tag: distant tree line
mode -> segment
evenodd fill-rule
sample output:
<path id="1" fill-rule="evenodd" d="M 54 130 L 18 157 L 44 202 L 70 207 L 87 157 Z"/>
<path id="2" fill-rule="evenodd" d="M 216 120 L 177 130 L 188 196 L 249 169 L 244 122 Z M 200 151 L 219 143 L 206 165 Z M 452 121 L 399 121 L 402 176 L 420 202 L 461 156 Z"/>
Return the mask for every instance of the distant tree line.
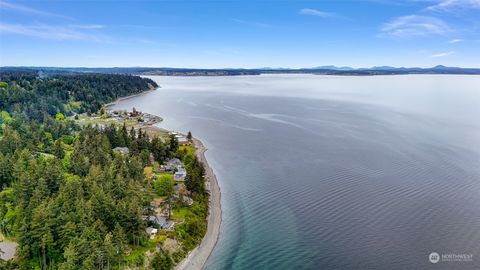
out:
<path id="1" fill-rule="evenodd" d="M 99 74 L 70 75 L 40 78 L 35 75 L 6 75 L 0 73 L 0 80 L 5 84 L 4 87 L 0 87 L 0 108 L 4 110 L 24 119 L 31 119 L 39 121 L 43 120 L 45 114 L 52 116 L 61 113 L 68 116 L 74 113 L 93 113 L 98 111 L 104 103 L 111 102 L 120 97 L 138 93 L 150 88 L 159 86 L 152 80 L 137 76 L 121 75 Z"/>

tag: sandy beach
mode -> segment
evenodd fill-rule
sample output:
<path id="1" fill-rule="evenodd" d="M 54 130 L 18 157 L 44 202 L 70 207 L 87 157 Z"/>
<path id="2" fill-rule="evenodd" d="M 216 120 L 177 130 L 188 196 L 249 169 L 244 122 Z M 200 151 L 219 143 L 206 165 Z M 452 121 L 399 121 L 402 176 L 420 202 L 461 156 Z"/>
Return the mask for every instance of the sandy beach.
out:
<path id="1" fill-rule="evenodd" d="M 126 100 L 139 96 L 144 95 L 157 90 L 159 87 L 156 88 L 152 86 L 151 88 L 140 93 L 127 96 L 118 98 L 114 101 L 106 104 L 104 105 L 105 109 L 109 110 L 112 107 L 116 105 L 120 102 Z"/>
<path id="2" fill-rule="evenodd" d="M 206 185 L 207 189 L 210 193 L 209 212 L 207 219 L 208 224 L 207 231 L 199 246 L 190 252 L 185 259 L 180 262 L 175 268 L 178 270 L 192 270 L 203 269 L 204 265 L 209 257 L 212 251 L 215 246 L 219 236 L 221 220 L 221 214 L 220 189 L 215 175 L 212 169 L 209 165 L 205 157 L 205 151 L 207 150 L 201 141 L 197 139 L 194 139 L 194 143 L 196 148 L 196 154 L 199 159 L 205 166 L 207 180 Z"/>

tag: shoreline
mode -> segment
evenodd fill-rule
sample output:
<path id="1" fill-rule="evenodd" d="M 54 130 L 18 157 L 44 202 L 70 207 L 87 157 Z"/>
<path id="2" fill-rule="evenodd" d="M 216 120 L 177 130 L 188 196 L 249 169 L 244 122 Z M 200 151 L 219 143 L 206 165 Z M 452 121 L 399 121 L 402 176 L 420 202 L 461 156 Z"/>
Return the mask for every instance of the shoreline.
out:
<path id="1" fill-rule="evenodd" d="M 207 178 L 206 187 L 210 194 L 209 199 L 209 209 L 207 219 L 207 231 L 199 245 L 189 252 L 187 256 L 175 266 L 175 270 L 199 270 L 203 269 L 205 264 L 215 247 L 219 237 L 221 221 L 222 221 L 221 200 L 221 195 L 216 176 L 212 168 L 209 164 L 205 156 L 207 149 L 199 139 L 193 137 L 194 145 L 195 145 L 197 158 L 204 164 L 205 170 L 205 177 Z"/>
<path id="2" fill-rule="evenodd" d="M 212 168 L 209 164 L 204 153 L 208 150 L 200 140 L 196 138 L 192 138 L 195 149 L 195 153 L 200 162 L 205 166 L 205 184 L 206 188 L 209 193 L 209 207 L 207 219 L 207 230 L 200 243 L 192 250 L 178 263 L 174 267 L 175 270 L 199 270 L 203 269 L 205 264 L 215 247 L 219 237 L 221 221 L 222 221 L 221 198 L 221 193 L 216 176 Z M 154 115 L 160 120 L 141 125 L 141 128 L 150 133 L 160 132 L 159 133 L 169 132 L 171 131 L 157 126 L 155 125 L 163 121 L 161 117 Z M 143 95 L 156 90 L 157 89 L 150 89 L 146 91 L 138 94 L 120 98 L 112 102 L 105 105 L 106 110 L 111 110 L 113 106 L 124 100 Z"/>
<path id="3" fill-rule="evenodd" d="M 104 106 L 106 110 L 110 110 L 110 107 L 117 105 L 119 102 L 133 98 L 139 96 L 144 95 L 157 90 L 159 87 L 156 88 L 152 87 L 140 93 L 135 94 L 123 97 L 117 98 L 116 100 L 109 103 L 106 103 Z"/>

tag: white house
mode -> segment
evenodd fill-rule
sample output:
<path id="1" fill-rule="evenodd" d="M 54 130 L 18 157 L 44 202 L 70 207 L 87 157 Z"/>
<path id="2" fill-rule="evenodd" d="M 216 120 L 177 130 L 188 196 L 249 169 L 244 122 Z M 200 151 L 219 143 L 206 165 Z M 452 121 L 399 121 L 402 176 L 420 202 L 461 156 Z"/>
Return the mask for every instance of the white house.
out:
<path id="1" fill-rule="evenodd" d="M 148 227 L 147 229 L 146 227 L 146 231 L 147 235 L 151 238 L 149 239 L 153 239 L 158 232 L 158 229 L 152 227 Z"/>
<path id="2" fill-rule="evenodd" d="M 179 145 L 190 145 L 190 141 L 185 137 L 183 136 L 179 136 L 181 137 L 177 137 L 177 138 Z"/>

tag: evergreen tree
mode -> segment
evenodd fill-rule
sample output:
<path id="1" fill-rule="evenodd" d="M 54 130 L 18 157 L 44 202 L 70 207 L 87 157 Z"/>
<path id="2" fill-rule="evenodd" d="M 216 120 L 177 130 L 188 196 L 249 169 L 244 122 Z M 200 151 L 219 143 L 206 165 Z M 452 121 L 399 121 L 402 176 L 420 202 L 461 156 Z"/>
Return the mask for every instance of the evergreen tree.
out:
<path id="1" fill-rule="evenodd" d="M 163 143 L 159 137 L 154 137 L 151 142 L 150 149 L 156 161 L 163 163 L 166 158 L 167 154 L 164 143 Z"/>
<path id="2" fill-rule="evenodd" d="M 150 264 L 152 269 L 157 270 L 168 270 L 173 269 L 173 261 L 168 253 L 164 254 L 161 251 L 156 253 L 155 254 Z"/>
<path id="3" fill-rule="evenodd" d="M 0 76 L 1 81 L 7 81 L 7 87 L 0 87 L 0 172 L 0 229 L 4 235 L 15 237 L 18 243 L 17 257 L 15 269 L 121 269 L 126 251 L 139 246 L 145 239 L 145 224 L 143 217 L 151 197 L 146 191 L 150 187 L 145 180 L 143 168 L 149 161 L 150 153 L 160 162 L 172 157 L 178 147 L 176 140 L 170 141 L 168 146 L 157 137 L 151 140 L 145 131 L 127 130 L 125 123 L 122 127 L 108 126 L 103 131 L 90 126 L 81 128 L 68 118 L 73 114 L 81 112 L 97 112 L 105 102 L 124 95 L 142 91 L 147 80 L 138 77 L 126 76 L 86 74 L 52 78 L 38 78 L 34 76 Z M 165 254 L 155 268 L 170 269 L 174 266 L 169 254 Z M 112 147 L 125 146 L 134 148 L 131 155 L 113 155 Z M 185 226 L 191 222 L 186 219 Z"/>
<path id="4" fill-rule="evenodd" d="M 58 139 L 55 143 L 55 145 L 53 153 L 57 158 L 62 159 L 64 158 L 65 154 L 64 150 L 61 144 L 61 141 L 59 140 Z"/>
<path id="5" fill-rule="evenodd" d="M 173 155 L 177 152 L 179 146 L 178 141 L 178 140 L 174 134 L 171 134 L 169 137 L 169 147 L 168 149 L 172 156 Z"/>

